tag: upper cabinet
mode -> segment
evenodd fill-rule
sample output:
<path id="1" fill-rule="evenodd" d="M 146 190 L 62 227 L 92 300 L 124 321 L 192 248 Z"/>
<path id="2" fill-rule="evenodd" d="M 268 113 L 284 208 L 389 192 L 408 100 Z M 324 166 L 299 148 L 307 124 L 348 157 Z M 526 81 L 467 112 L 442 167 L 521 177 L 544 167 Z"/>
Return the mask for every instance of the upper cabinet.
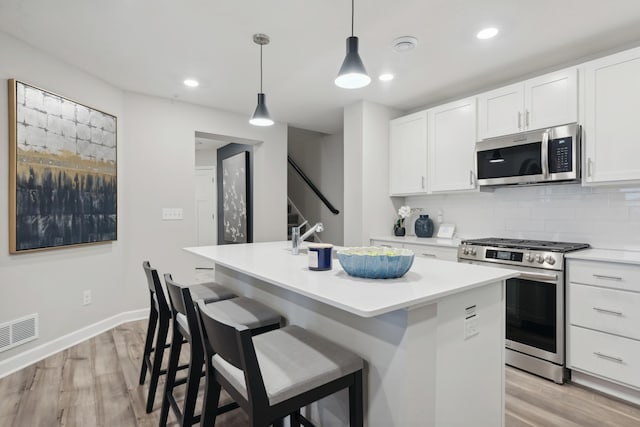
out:
<path id="1" fill-rule="evenodd" d="M 428 110 L 428 158 L 429 186 L 431 192 L 442 192 L 472 190 L 476 188 L 474 151 L 476 136 L 476 98 L 472 97 L 443 105 Z"/>
<path id="2" fill-rule="evenodd" d="M 638 126 L 638 111 L 640 111 L 640 47 L 610 56 L 589 62 L 584 65 L 584 119 L 583 133 L 586 152 L 585 158 L 584 181 L 588 183 L 603 183 L 621 181 L 640 180 L 640 126 Z"/>
<path id="3" fill-rule="evenodd" d="M 395 119 L 390 121 L 390 138 L 389 143 L 390 147 L 389 188 L 390 195 L 426 194 L 427 190 L 427 111 L 422 111 Z"/>
<path id="4" fill-rule="evenodd" d="M 478 139 L 483 139 L 506 135 L 569 123 L 577 122 L 578 118 L 577 75 L 577 68 L 572 68 L 538 77 L 478 95 Z"/>

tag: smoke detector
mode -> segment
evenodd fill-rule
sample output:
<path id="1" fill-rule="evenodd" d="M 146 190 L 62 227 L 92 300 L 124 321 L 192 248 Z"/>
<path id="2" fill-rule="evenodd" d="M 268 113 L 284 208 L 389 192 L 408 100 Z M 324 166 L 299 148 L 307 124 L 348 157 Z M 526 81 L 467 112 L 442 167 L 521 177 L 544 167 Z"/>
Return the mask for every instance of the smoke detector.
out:
<path id="1" fill-rule="evenodd" d="M 393 40 L 392 45 L 392 49 L 396 52 L 401 53 L 410 51 L 414 49 L 417 45 L 418 41 L 415 37 L 409 36 L 403 36 L 397 38 Z"/>

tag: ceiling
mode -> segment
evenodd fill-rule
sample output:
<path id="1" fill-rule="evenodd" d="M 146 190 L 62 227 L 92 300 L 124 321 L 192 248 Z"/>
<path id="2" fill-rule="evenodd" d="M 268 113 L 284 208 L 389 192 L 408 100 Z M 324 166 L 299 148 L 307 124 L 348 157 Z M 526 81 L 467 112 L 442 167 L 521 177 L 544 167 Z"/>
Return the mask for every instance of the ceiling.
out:
<path id="1" fill-rule="evenodd" d="M 259 87 L 259 47 L 252 42 L 252 34 L 260 32 L 270 35 L 271 43 L 264 47 L 264 90 L 272 117 L 293 126 L 332 134 L 342 128 L 343 107 L 363 99 L 406 111 L 460 97 L 611 50 L 640 45 L 640 0 L 356 0 L 355 33 L 360 39 L 360 54 L 373 81 L 366 89 L 342 90 L 332 83 L 345 55 L 345 38 L 350 35 L 350 2 L 346 0 L 55 0 L 0 0 L 0 29 L 124 90 L 182 100 L 251 116 Z M 408 34 L 420 40 L 416 50 L 399 54 L 391 50 L 391 40 Z M 491 25 L 502 31 L 494 40 L 476 40 L 476 31 Z M 199 88 L 187 88 L 181 83 L 187 76 L 200 80 Z M 379 82 L 377 76 L 388 70 L 397 76 L 392 82 Z"/>

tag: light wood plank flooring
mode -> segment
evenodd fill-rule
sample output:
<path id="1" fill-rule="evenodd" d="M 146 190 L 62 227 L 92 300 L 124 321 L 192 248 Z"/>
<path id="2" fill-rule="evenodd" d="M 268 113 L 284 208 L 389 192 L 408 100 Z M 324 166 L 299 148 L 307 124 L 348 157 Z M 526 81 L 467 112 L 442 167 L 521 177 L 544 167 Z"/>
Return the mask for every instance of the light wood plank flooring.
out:
<path id="1" fill-rule="evenodd" d="M 76 426 L 80 427 L 101 426 L 157 426 L 159 421 L 161 382 L 153 413 L 146 415 L 145 408 L 147 385 L 137 385 L 147 321 L 137 321 L 125 324 L 28 367 L 0 380 L 0 426 L 24 427 Z M 605 426 L 640 427 L 640 408 L 622 403 L 571 384 L 560 386 L 512 368 L 506 368 L 506 426 L 511 427 L 601 427 Z M 247 418 L 240 409 L 219 417 L 217 425 L 225 427 L 243 427 L 248 425 Z M 174 417 L 169 415 L 170 425 L 176 425 Z"/>

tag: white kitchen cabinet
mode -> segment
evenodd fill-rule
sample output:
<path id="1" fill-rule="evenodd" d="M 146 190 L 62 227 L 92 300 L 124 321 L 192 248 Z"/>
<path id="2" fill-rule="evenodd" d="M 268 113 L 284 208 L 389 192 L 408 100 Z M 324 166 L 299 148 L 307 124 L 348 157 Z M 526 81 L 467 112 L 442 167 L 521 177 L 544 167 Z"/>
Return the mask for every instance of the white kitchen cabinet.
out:
<path id="1" fill-rule="evenodd" d="M 430 192 L 442 192 L 472 190 L 476 188 L 475 169 L 476 111 L 476 98 L 472 97 L 443 105 L 428 110 L 428 168 Z"/>
<path id="2" fill-rule="evenodd" d="M 640 126 L 638 126 L 638 111 L 640 111 L 640 47 L 589 62 L 584 65 L 584 124 L 583 128 L 584 142 L 586 148 L 584 182 L 589 183 L 601 183 L 640 180 Z"/>
<path id="3" fill-rule="evenodd" d="M 372 246 L 385 247 L 405 248 L 413 251 L 415 256 L 419 257 L 457 262 L 457 257 L 459 240 L 449 240 L 433 238 L 419 238 L 408 236 L 410 237 L 374 238 L 369 239 Z"/>
<path id="4" fill-rule="evenodd" d="M 571 369 L 573 381 L 636 403 L 640 403 L 640 315 L 637 308 L 640 303 L 640 264 L 633 264 L 573 259 L 569 259 L 567 265 L 567 367 Z"/>
<path id="5" fill-rule="evenodd" d="M 389 144 L 390 148 L 389 159 L 389 189 L 390 195 L 424 194 L 428 192 L 427 173 L 427 110 L 390 120 L 390 135 Z"/>
<path id="6" fill-rule="evenodd" d="M 548 74 L 519 83 L 507 86 L 478 95 L 478 139 L 483 139 L 512 134 L 575 122 L 578 120 L 577 69 L 573 68 Z"/>

